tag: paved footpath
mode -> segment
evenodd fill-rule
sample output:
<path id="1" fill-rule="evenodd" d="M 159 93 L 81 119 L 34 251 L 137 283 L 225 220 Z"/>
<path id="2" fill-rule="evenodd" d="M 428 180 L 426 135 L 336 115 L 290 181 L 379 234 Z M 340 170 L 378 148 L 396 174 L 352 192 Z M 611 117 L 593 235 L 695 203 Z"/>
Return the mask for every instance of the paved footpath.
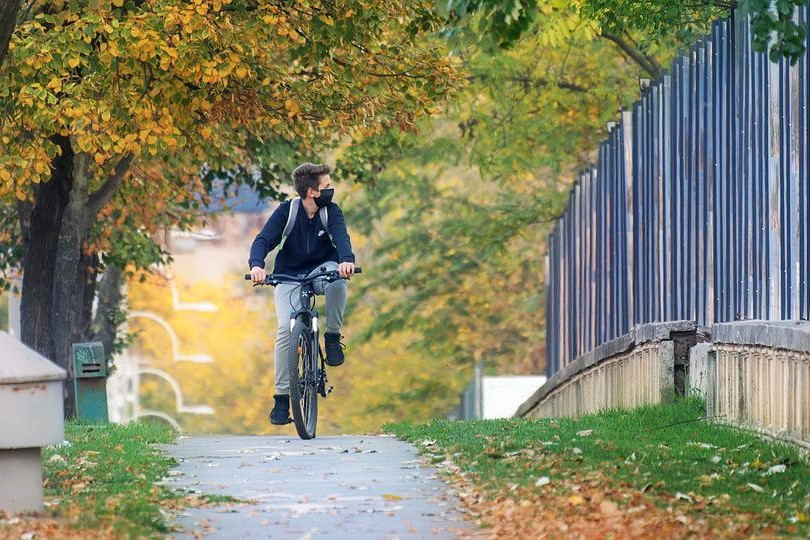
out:
<path id="1" fill-rule="evenodd" d="M 164 448 L 180 462 L 167 480 L 169 485 L 209 495 L 227 495 L 250 503 L 206 508 L 188 508 L 172 522 L 184 531 L 171 534 L 175 539 L 196 538 L 249 539 L 260 538 L 314 538 L 327 535 L 331 538 L 372 539 L 453 538 L 474 532 L 474 526 L 459 513 L 457 500 L 448 491 L 448 487 L 437 475 L 435 469 L 421 465 L 411 445 L 386 436 L 352 436 L 320 437 L 310 441 L 276 436 L 194 436 Z"/>

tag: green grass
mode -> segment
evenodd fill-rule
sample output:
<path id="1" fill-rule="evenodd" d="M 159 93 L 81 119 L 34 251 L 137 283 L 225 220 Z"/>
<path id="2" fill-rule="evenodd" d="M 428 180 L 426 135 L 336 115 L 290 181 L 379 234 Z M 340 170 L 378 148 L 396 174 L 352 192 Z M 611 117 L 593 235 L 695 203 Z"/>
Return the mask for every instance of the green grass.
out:
<path id="1" fill-rule="evenodd" d="M 757 516 L 762 522 L 810 537 L 810 467 L 795 447 L 762 439 L 751 433 L 703 420 L 704 404 L 697 399 L 685 399 L 671 405 L 650 406 L 628 411 L 609 411 L 576 419 L 453 421 L 437 420 L 423 425 L 389 424 L 383 430 L 415 443 L 432 454 L 436 462 L 448 456 L 493 498 L 513 485 L 533 486 L 539 477 L 548 476 L 553 487 L 556 479 L 599 474 L 647 493 L 662 505 L 672 504 L 673 498 L 686 506 L 699 501 L 725 501 L 721 504 L 700 507 L 700 511 L 719 512 L 746 512 Z"/>
<path id="2" fill-rule="evenodd" d="M 154 446 L 173 442 L 175 434 L 167 427 L 147 422 L 137 422 L 125 425 L 99 425 L 68 422 L 66 426 L 66 439 L 70 444 L 43 448 L 43 459 L 46 494 L 50 510 L 57 519 L 67 520 L 71 526 L 83 529 L 110 529 L 118 537 L 155 537 L 167 531 L 166 522 L 160 508 L 161 501 L 178 497 L 164 487 L 154 484 L 165 477 L 175 462 Z"/>

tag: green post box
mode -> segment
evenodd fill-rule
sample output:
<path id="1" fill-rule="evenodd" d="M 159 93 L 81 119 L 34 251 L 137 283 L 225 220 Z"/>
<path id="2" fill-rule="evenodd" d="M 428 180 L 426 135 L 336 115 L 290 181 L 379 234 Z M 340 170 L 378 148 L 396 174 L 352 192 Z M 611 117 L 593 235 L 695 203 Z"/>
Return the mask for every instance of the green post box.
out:
<path id="1" fill-rule="evenodd" d="M 108 422 L 108 411 L 106 385 L 107 375 L 107 364 L 104 354 L 103 344 L 99 342 L 77 343 L 72 346 L 76 415 L 77 419 L 87 421 L 104 423 Z"/>

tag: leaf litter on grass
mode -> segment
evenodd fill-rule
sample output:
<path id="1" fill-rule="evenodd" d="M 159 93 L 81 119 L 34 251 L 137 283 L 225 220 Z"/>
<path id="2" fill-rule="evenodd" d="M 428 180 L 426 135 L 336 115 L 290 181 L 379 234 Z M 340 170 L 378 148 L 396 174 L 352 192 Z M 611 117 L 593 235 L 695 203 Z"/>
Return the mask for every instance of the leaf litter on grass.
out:
<path id="1" fill-rule="evenodd" d="M 750 434 L 715 425 L 682 423 L 683 416 L 703 414 L 696 404 L 682 403 L 668 406 L 650 407 L 637 411 L 614 411 L 581 419 L 438 422 L 417 426 L 403 424 L 386 427 L 403 438 L 431 443 L 421 447 L 424 460 L 445 471 L 467 512 L 482 527 L 481 536 L 519 538 L 684 538 L 803 537 L 810 529 L 806 521 L 810 511 L 810 466 L 796 457 L 793 449 L 767 443 Z"/>

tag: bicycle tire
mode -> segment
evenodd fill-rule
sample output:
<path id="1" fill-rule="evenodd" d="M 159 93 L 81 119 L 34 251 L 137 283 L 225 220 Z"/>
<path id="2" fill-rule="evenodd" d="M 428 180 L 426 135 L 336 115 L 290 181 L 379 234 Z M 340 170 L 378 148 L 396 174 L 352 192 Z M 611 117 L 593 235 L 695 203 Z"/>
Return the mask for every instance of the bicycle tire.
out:
<path id="1" fill-rule="evenodd" d="M 299 318 L 295 323 L 291 332 L 290 349 L 288 361 L 289 373 L 290 398 L 293 420 L 298 434 L 301 439 L 307 440 L 316 437 L 318 380 L 317 347 L 313 344 L 311 329 Z"/>

